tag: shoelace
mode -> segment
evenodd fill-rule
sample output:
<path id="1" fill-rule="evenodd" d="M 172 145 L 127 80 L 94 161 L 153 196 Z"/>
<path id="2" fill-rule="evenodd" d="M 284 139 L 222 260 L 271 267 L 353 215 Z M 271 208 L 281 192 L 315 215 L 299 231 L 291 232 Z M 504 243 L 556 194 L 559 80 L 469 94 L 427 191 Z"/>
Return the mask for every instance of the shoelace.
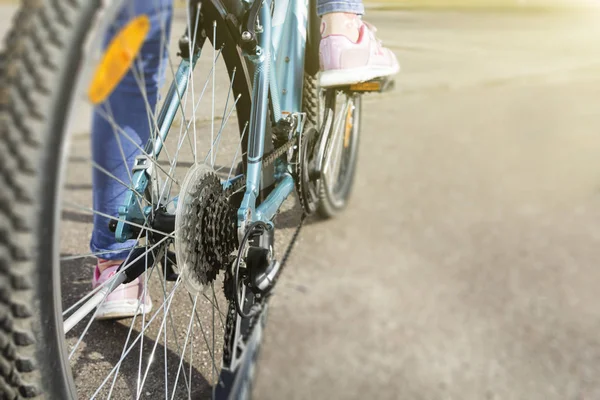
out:
<path id="1" fill-rule="evenodd" d="M 378 39 L 375 34 L 377 32 L 377 28 L 373 25 L 366 21 L 362 21 L 362 22 L 365 26 L 369 32 L 371 38 L 373 42 L 375 42 L 377 46 L 379 51 L 382 52 L 383 48 L 384 48 L 382 40 Z"/>

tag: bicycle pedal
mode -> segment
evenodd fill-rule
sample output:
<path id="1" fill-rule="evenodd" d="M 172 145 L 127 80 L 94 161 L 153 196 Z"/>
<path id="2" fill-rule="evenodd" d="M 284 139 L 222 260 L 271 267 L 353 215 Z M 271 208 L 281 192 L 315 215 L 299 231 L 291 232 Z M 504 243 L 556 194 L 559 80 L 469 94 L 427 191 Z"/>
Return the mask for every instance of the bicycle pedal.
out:
<path id="1" fill-rule="evenodd" d="M 395 86 L 395 79 L 388 77 L 383 77 L 385 78 L 380 78 L 369 81 L 359 83 L 348 86 L 348 90 L 352 92 L 364 93 L 375 92 L 381 93 L 386 92 L 392 90 Z"/>

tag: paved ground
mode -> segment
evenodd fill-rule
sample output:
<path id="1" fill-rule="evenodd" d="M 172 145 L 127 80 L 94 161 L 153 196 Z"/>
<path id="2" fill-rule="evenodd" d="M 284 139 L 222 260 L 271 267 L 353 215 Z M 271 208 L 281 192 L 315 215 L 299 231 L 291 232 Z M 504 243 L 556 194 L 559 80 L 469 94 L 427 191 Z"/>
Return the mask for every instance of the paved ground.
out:
<path id="1" fill-rule="evenodd" d="M 597 265 L 600 258 L 600 143 L 599 126 L 600 58 L 598 15 L 518 15 L 399 13 L 370 13 L 384 42 L 395 50 L 405 68 L 395 92 L 365 100 L 360 162 L 353 204 L 339 220 L 308 225 L 274 302 L 258 378 L 257 397 L 264 399 L 578 399 L 600 398 L 598 330 L 600 326 Z"/>
<path id="2" fill-rule="evenodd" d="M 394 92 L 365 98 L 360 161 L 353 200 L 347 212 L 336 220 L 308 224 L 273 300 L 254 394 L 259 399 L 595 399 L 600 397 L 600 316 L 597 263 L 600 258 L 600 110 L 600 26 L 596 14 L 491 14 L 372 12 L 368 18 L 377 25 L 382 39 L 400 57 L 404 71 Z M 72 233 L 82 235 L 84 224 L 74 224 Z M 8 16 L 13 8 L 2 8 L 1 16 Z"/>

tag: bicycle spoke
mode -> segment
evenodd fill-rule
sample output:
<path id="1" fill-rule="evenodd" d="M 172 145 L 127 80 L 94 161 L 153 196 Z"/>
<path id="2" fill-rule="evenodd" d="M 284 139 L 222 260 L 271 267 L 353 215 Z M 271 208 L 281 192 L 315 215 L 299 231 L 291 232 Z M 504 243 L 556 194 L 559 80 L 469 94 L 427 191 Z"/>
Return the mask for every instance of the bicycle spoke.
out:
<path id="1" fill-rule="evenodd" d="M 131 142 L 142 154 L 146 156 L 146 159 L 152 163 L 159 169 L 169 178 L 175 183 L 179 186 L 180 184 L 178 180 L 176 179 L 169 173 L 151 156 L 124 131 L 116 122 L 112 117 L 102 113 L 99 108 L 95 111 L 104 118 L 110 123 L 113 128 L 118 130 L 118 132 Z"/>
<path id="2" fill-rule="evenodd" d="M 128 330 L 128 334 L 122 351 L 124 351 L 128 344 L 135 324 L 136 319 L 139 314 L 139 309 L 142 304 L 138 303 L 138 306 Z M 120 365 L 116 371 L 114 375 L 112 384 L 107 397 L 110 398 L 118 377 L 119 369 L 120 371 Z M 142 322 L 142 326 L 144 326 L 145 317 L 145 313 L 142 314 L 143 319 Z M 150 273 L 151 275 L 153 270 L 151 270 Z M 142 337 L 142 343 L 143 341 L 143 335 Z M 121 356 L 123 357 L 123 352 Z M 141 350 L 140 353 L 141 355 Z"/>
<path id="3" fill-rule="evenodd" d="M 213 307 L 217 308 L 222 324 L 223 322 L 222 318 L 226 317 L 226 316 L 220 309 L 218 305 L 218 301 L 215 301 L 209 297 L 204 293 L 202 293 L 203 296 L 205 300 L 207 300 Z M 213 298 L 215 294 L 213 287 Z"/>
<path id="4" fill-rule="evenodd" d="M 193 49 L 195 49 L 196 40 L 198 31 L 198 25 L 200 12 L 197 12 L 195 18 L 194 29 L 190 31 L 192 31 L 192 40 L 188 40 L 188 51 L 190 55 L 193 54 Z M 194 157 L 194 162 L 197 163 L 197 132 L 195 123 L 193 128 L 194 134 L 194 147 L 193 151 Z M 190 74 L 192 98 L 193 99 L 195 98 L 195 94 L 194 75 L 190 68 Z M 190 7 L 186 7 L 187 16 L 188 22 L 188 26 L 191 25 Z M 193 107 L 192 113 L 192 117 L 195 122 L 196 119 L 196 107 Z"/>
<path id="5" fill-rule="evenodd" d="M 182 355 L 181 348 L 178 337 L 177 338 L 177 333 L 174 322 L 173 317 L 170 311 L 164 315 L 168 315 L 170 324 L 173 334 L 174 339 L 177 349 L 178 354 L 181 358 Z M 167 329 L 165 329 L 165 376 L 167 376 L 167 362 L 166 353 L 167 343 L 166 339 Z M 165 274 L 165 281 L 161 281 L 161 287 L 163 291 L 163 298 L 167 298 L 167 293 L 165 284 L 166 278 Z M 186 386 L 188 386 L 188 382 L 186 376 L 184 375 Z M 166 393 L 168 393 L 168 388 L 169 387 L 165 386 Z M 167 394 L 164 395 L 168 398 Z M 166 253 L 165 256 L 166 258 Z M 166 270 L 165 273 L 166 275 Z"/>
<path id="6" fill-rule="evenodd" d="M 114 367 L 94 393 L 90 399 L 94 399 L 98 394 L 104 386 L 108 380 L 122 364 L 125 358 L 129 353 L 136 345 L 140 338 L 144 333 L 147 328 L 154 320 L 163 308 L 167 307 L 167 309 L 171 306 L 175 291 L 179 286 L 181 282 L 181 279 L 178 279 L 175 284 L 168 297 L 162 304 L 159 309 L 152 316 L 148 321 L 146 325 L 142 328 L 142 332 L 137 335 L 133 342 L 122 355 L 121 357 Z M 164 327 L 164 318 L 159 333 L 159 337 Z"/>
<path id="7" fill-rule="evenodd" d="M 179 108 L 181 111 L 181 122 L 182 120 L 181 126 L 185 125 L 184 124 L 183 122 L 187 121 L 184 110 L 186 105 L 187 105 L 187 97 L 188 99 L 187 95 L 185 99 L 186 100 L 182 99 L 181 93 L 180 93 L 178 88 L 176 86 L 175 90 L 176 94 L 177 94 L 180 106 Z M 174 80 L 176 75 L 174 67 L 170 58 L 169 59 L 169 64 L 172 75 Z M 194 146 L 190 145 L 191 150 L 195 158 L 195 151 Z M 182 100 L 184 100 L 183 104 L 182 105 Z M 187 135 L 187 130 L 186 133 Z"/>
<path id="8" fill-rule="evenodd" d="M 209 79 L 214 72 L 214 66 L 209 73 L 202 91 L 197 102 L 193 107 L 194 111 L 198 108 L 206 90 L 208 86 Z M 186 136 L 189 138 L 188 131 L 189 133 L 189 127 L 193 122 L 195 126 L 195 120 L 191 120 L 187 122 L 185 130 L 184 137 Z M 174 170 L 177 165 L 177 156 L 176 156 L 174 165 L 172 165 L 170 171 Z M 178 154 L 181 147 L 182 141 L 178 146 L 176 154 Z M 217 54 L 217 58 L 222 54 L 222 50 L 221 48 Z M 164 193 L 164 189 L 166 188 L 167 182 L 164 183 L 162 193 Z M 197 159 L 194 152 L 195 163 Z M 169 193 L 171 189 L 169 186 Z"/>
<path id="9" fill-rule="evenodd" d="M 117 281 L 119 276 L 125 273 L 128 268 L 144 256 L 145 253 L 130 261 L 129 260 L 130 253 L 127 258 L 124 262 L 124 267 L 119 271 L 111 278 L 105 282 L 89 294 L 87 295 L 89 296 L 108 286 L 113 285 L 113 283 Z M 77 343 L 72 351 L 68 357 L 71 358 L 78 346 L 94 318 L 99 308 L 97 308 L 93 315 L 86 328 L 80 337 Z M 108 290 L 104 295 L 100 303 L 94 306 L 98 307 L 102 305 L 108 295 L 110 294 L 111 290 Z M 162 241 L 156 243 L 153 247 L 156 247 L 160 245 Z M 65 333 L 70 329 L 65 326 Z M 80 320 L 73 323 L 73 324 L 80 321 L 85 315 L 82 315 Z M 68 321 L 65 321 L 66 326 Z M 163 241 L 167 239 L 164 237 Z"/>
<path id="10" fill-rule="evenodd" d="M 161 61 L 159 68 L 159 76 L 161 77 L 165 75 L 165 70 L 166 66 L 162 65 L 165 63 L 163 61 L 166 59 L 170 60 L 168 48 L 167 38 L 166 31 L 166 22 L 165 18 L 159 18 L 160 28 L 161 26 L 160 33 L 161 31 L 159 57 Z M 156 0 L 155 5 L 156 9 L 160 9 L 160 4 L 158 0 Z M 165 58 L 165 52 L 168 53 Z"/>
<path id="11" fill-rule="evenodd" d="M 166 66 L 164 62 L 165 58 L 170 62 L 171 58 L 169 57 L 169 53 L 167 45 L 166 28 L 166 22 L 164 18 L 160 18 L 159 21 L 161 27 L 160 48 L 160 55 L 159 59 L 161 60 L 159 67 L 159 77 L 163 77 L 165 74 L 165 70 Z M 156 8 L 160 9 L 158 0 L 156 2 Z M 167 151 L 166 153 L 169 160 L 169 155 Z M 159 196 L 158 202 L 161 197 Z"/>
<path id="12" fill-rule="evenodd" d="M 113 179 L 118 183 L 135 193 L 138 197 L 147 203 L 149 203 L 149 201 L 142 194 L 135 190 L 132 186 L 127 184 L 113 174 L 109 171 L 105 169 L 101 166 L 92 160 L 88 160 L 93 168 L 97 169 L 104 174 L 109 177 Z"/>
<path id="13" fill-rule="evenodd" d="M 157 134 L 159 131 L 158 121 L 155 112 L 156 110 L 149 103 L 145 79 L 145 75 L 143 71 L 142 61 L 138 53 L 134 64 L 131 69 L 134 79 L 138 85 L 147 113 L 148 125 L 150 128 L 150 137 L 153 143 L 155 143 L 157 139 Z M 163 147 L 168 160 L 169 158 L 168 151 L 165 146 Z M 160 59 L 162 63 L 162 58 L 160 58 Z M 160 74 L 158 78 L 160 80 Z M 160 138 L 161 142 L 162 138 Z"/>
<path id="14" fill-rule="evenodd" d="M 143 378 L 139 387 L 138 392 L 137 399 L 139 399 L 141 395 L 141 391 L 146 381 L 159 341 L 156 339 L 153 348 L 149 356 L 148 357 L 147 366 L 145 370 Z M 169 309 L 164 311 L 163 316 L 163 321 L 169 314 L 171 325 L 173 326 L 172 316 Z M 180 354 L 180 358 L 183 358 L 177 337 L 176 332 L 174 332 L 174 337 Z M 165 356 L 165 385 L 167 384 L 167 360 Z M 192 384 L 188 383 L 188 378 L 184 374 L 184 378 L 186 386 L 189 390 Z M 165 340 L 164 345 L 165 349 L 167 348 L 166 333 L 168 329 L 164 329 L 165 335 Z M 168 394 L 168 389 L 166 385 L 165 390 Z M 188 376 L 191 377 L 191 368 Z M 166 289 L 165 291 L 165 299 L 166 297 Z M 156 338 L 160 337 L 160 333 Z M 141 360 L 140 362 L 140 368 L 141 366 Z M 164 289 L 164 283 L 163 286 Z"/>
<path id="15" fill-rule="evenodd" d="M 216 157 L 218 151 L 218 147 L 223 129 L 229 118 L 235 109 L 236 106 L 241 96 L 238 95 L 233 106 L 231 108 L 225 119 L 223 121 L 220 128 L 216 138 L 215 140 L 216 144 L 216 148 L 214 156 L 213 157 L 212 151 L 214 146 L 215 148 L 215 144 L 214 142 L 211 146 L 211 150 L 210 155 L 212 156 L 211 167 L 214 167 L 214 160 Z M 205 162 L 206 162 L 208 158 L 208 154 L 205 160 Z"/>
<path id="16" fill-rule="evenodd" d="M 216 368 L 216 363 L 214 353 L 214 346 L 212 349 L 209 345 L 209 344 L 203 325 L 199 316 L 196 312 L 195 316 L 198 322 L 203 338 L 208 350 L 209 354 L 211 358 L 213 368 Z M 189 298 L 193 303 L 193 299 L 190 293 Z"/>
<path id="17" fill-rule="evenodd" d="M 230 194 L 230 196 L 232 196 L 245 190 L 246 187 L 245 184 L 244 185 L 235 191 Z"/>
<path id="18" fill-rule="evenodd" d="M 63 313 L 63 317 L 84 301 L 93 295 L 107 285 L 112 281 L 112 279 L 106 281 L 91 291 L 85 296 L 67 309 Z M 141 258 L 141 255 L 137 258 L 129 262 L 129 256 L 133 253 L 129 252 L 127 258 L 123 261 L 123 265 L 118 273 L 112 278 L 115 278 L 119 275 L 123 273 L 132 266 L 134 262 Z M 110 253 L 118 252 L 130 249 L 142 248 L 147 246 L 138 246 L 134 247 L 115 250 L 114 251 L 100 252 L 105 254 Z M 142 232 L 141 231 L 136 239 L 136 243 L 141 237 Z M 153 247 L 160 244 L 164 241 L 162 240 L 157 242 Z M 81 258 L 79 257 L 74 257 L 72 258 L 66 258 L 67 260 Z M 88 255 L 85 255 L 86 258 Z"/>
<path id="19" fill-rule="evenodd" d="M 140 59 L 138 56 L 136 65 L 132 69 L 132 73 L 141 92 L 149 121 L 149 125 L 153 127 L 151 130 L 152 139 L 153 141 L 160 140 L 156 134 L 158 131 L 157 120 L 155 116 L 155 112 L 149 104 L 146 88 L 145 76 L 140 65 Z M 151 161 L 156 164 L 158 168 L 153 170 L 153 181 L 159 182 L 156 178 L 156 174 L 160 169 L 169 179 L 165 181 L 171 187 L 172 183 L 174 182 L 179 185 L 179 183 L 174 177 L 173 172 L 174 168 L 170 168 L 170 172 L 166 172 L 152 157 L 148 157 Z M 138 379 L 137 390 L 138 398 L 141 393 L 145 379 L 140 379 L 142 364 L 142 359 L 144 336 L 138 337 L 140 344 L 140 359 L 138 367 Z M 171 158 L 168 148 L 164 145 L 163 149 L 170 166 L 176 166 L 176 161 Z M 164 25 L 161 19 L 161 24 L 163 28 L 161 31 L 161 55 L 165 48 L 164 43 L 166 42 Z M 184 107 L 188 97 L 187 95 L 184 104 L 180 100 L 182 117 L 185 121 L 185 114 Z M 125 132 L 118 128 L 120 134 L 124 135 L 128 140 L 133 141 Z M 146 327 L 145 320 L 145 313 L 142 317 L 142 325 Z M 171 60 L 169 58 L 169 65 L 171 65 L 171 71 L 174 77 Z M 111 125 L 115 126 L 114 119 L 111 115 Z M 154 198 L 155 193 L 153 190 L 152 195 L 152 201 L 159 200 Z M 166 336 L 166 329 L 165 332 L 165 349 L 167 345 Z M 147 273 L 145 276 L 146 282 L 149 277 Z M 177 90 L 177 95 L 181 98 L 181 94 Z M 114 380 L 111 388 L 111 393 L 114 386 Z M 115 381 L 118 374 L 118 368 L 115 377 Z M 122 359 L 127 355 L 124 353 Z M 140 147 L 135 142 L 136 147 Z M 147 284 L 144 289 L 147 290 Z M 165 385 L 167 380 L 165 376 Z M 129 335 L 127 341 L 129 343 Z M 90 210 L 93 212 L 97 210 Z M 146 255 L 146 262 L 148 261 Z M 161 69 L 163 66 L 161 63 Z M 138 149 L 142 151 L 144 149 Z M 165 313 L 165 319 L 167 314 Z M 170 319 L 172 323 L 172 317 Z"/>
<path id="20" fill-rule="evenodd" d="M 131 335 L 133 331 L 133 327 L 137 318 L 138 314 L 136 313 L 133 317 L 132 322 L 130 325 L 126 339 L 121 355 L 122 360 L 125 356 L 124 352 L 131 337 Z M 115 386 L 120 368 L 120 364 L 116 367 L 116 371 L 114 374 L 112 383 L 108 393 L 107 398 L 110 399 Z M 101 389 L 102 385 L 97 389 L 98 391 Z M 92 397 L 92 399 L 95 398 L 95 393 Z"/>
<path id="21" fill-rule="evenodd" d="M 164 390 L 164 399 L 192 398 L 205 389 L 199 374 L 212 385 L 217 381 L 223 359 L 223 333 L 227 327 L 229 304 L 221 289 L 223 274 L 218 272 L 218 279 L 204 286 L 201 292 L 189 294 L 187 282 L 171 252 L 179 251 L 178 232 L 163 232 L 157 216 L 165 210 L 172 218 L 184 178 L 191 167 L 202 163 L 211 168 L 222 182 L 226 174 L 231 179 L 239 160 L 247 157 L 243 146 L 250 124 L 236 121 L 236 112 L 245 119 L 247 109 L 238 109 L 251 94 L 245 91 L 247 75 L 243 60 L 229 46 L 234 45 L 218 14 L 214 22 L 212 8 L 202 16 L 193 11 L 202 6 L 187 2 L 185 10 L 176 7 L 172 27 L 186 25 L 189 40 L 185 45 L 194 58 L 200 56 L 196 41 L 203 42 L 202 58 L 188 59 L 180 66 L 174 50 L 178 43 L 169 38 L 169 21 L 161 16 L 168 14 L 168 0 L 150 0 L 143 8 L 130 1 L 127 8 L 116 11 L 113 27 L 104 40 L 98 40 L 94 54 L 97 62 L 102 62 L 113 37 L 117 37 L 130 22 L 150 25 L 140 48 L 130 53 L 127 71 L 114 92 L 116 97 L 95 104 L 94 115 L 111 144 L 105 147 L 111 163 L 93 154 L 69 158 L 68 162 L 83 162 L 94 178 L 99 177 L 120 195 L 125 192 L 136 197 L 129 200 L 144 213 L 130 222 L 120 207 L 118 215 L 112 207 L 126 206 L 118 198 L 106 208 L 99 201 L 97 182 L 83 190 L 72 191 L 59 201 L 67 221 L 68 212 L 94 216 L 93 221 L 119 222 L 136 233 L 118 249 L 109 235 L 107 245 L 96 241 L 108 228 L 93 226 L 93 250 L 87 249 L 86 237 L 64 242 L 59 260 L 66 279 L 61 286 L 71 298 L 64 297 L 63 325 L 72 330 L 65 335 L 68 359 L 75 370 L 89 366 L 88 353 L 107 351 L 93 369 L 100 372 L 89 379 L 76 373 L 74 379 L 80 398 L 163 398 L 159 392 Z M 121 289 L 127 275 L 137 268 L 146 270 L 134 281 L 140 285 L 139 297 L 123 315 L 130 315 L 110 329 L 111 324 L 96 322 L 113 306 L 114 290 Z M 81 276 L 85 271 L 72 273 L 77 263 L 86 263 L 92 258 L 125 259 L 111 278 L 103 278 L 112 270 L 103 271 L 102 282 L 93 288 L 82 290 Z M 141 189 L 135 181 L 134 158 L 142 156 L 147 159 L 147 188 Z M 155 102 L 154 85 L 166 77 L 168 85 L 189 66 L 185 62 L 192 64 L 183 77 L 188 82 L 176 84 L 165 99 L 166 88 L 160 88 Z M 71 163 L 67 178 L 79 186 L 81 177 L 88 178 Z M 128 114 L 130 105 L 118 99 L 121 89 L 133 91 L 130 109 L 138 114 Z M 171 126 L 160 126 L 160 112 L 169 108 Z M 90 138 L 79 134 L 74 145 L 78 151 Z M 160 155 L 150 150 L 150 144 L 162 145 Z M 155 303 L 151 312 L 145 304 L 149 295 Z M 230 73 L 216 70 L 226 63 Z M 103 339 L 102 332 L 115 332 Z M 243 352 L 243 342 L 236 351 Z M 95 124 L 92 135 L 97 135 Z"/>
<path id="22" fill-rule="evenodd" d="M 163 347 L 164 363 L 164 374 L 165 400 L 168 400 L 168 360 L 167 353 L 168 355 L 168 350 L 167 329 L 164 329 L 164 336 L 163 341 L 164 345 Z M 161 283 L 161 287 L 163 290 L 163 295 L 166 300 L 166 289 L 165 285 L 166 279 L 166 267 L 164 273 L 165 279 Z M 171 325 L 173 326 L 175 342 L 176 343 L 179 354 L 181 354 L 177 337 L 172 321 L 172 316 L 171 318 Z M 167 316 L 166 311 L 162 317 L 164 318 Z M 165 252 L 165 264 L 167 255 Z"/>
<path id="23" fill-rule="evenodd" d="M 213 46 L 213 65 L 212 88 L 212 98 L 211 121 L 211 148 L 210 152 L 211 156 L 211 166 L 215 165 L 214 164 L 214 153 L 213 149 L 214 143 L 214 127 L 215 105 L 215 97 L 216 75 L 216 61 L 215 52 L 216 46 Z M 217 25 L 216 21 L 213 21 L 213 42 L 217 44 L 217 35 L 216 31 Z"/>
<path id="24" fill-rule="evenodd" d="M 65 316 L 75 309 L 79 305 L 93 296 L 98 292 L 106 287 L 116 280 L 118 276 L 125 272 L 137 259 L 126 265 L 126 261 L 123 263 L 125 264 L 117 274 L 111 279 L 106 281 L 91 291 L 85 296 L 79 300 L 74 304 L 64 311 L 62 315 Z M 65 332 L 69 330 L 65 328 Z"/>
<path id="25" fill-rule="evenodd" d="M 193 306 L 192 313 L 189 321 L 183 348 L 182 354 L 184 354 L 187 346 L 190 335 L 191 329 L 193 322 L 193 316 L 196 309 L 198 296 L 196 295 Z M 176 376 L 175 381 L 173 385 L 173 390 L 171 400 L 173 400 L 177 389 L 177 385 L 180 373 L 183 363 L 184 357 L 181 357 Z"/>
<path id="26" fill-rule="evenodd" d="M 236 163 L 241 146 L 249 124 L 246 122 L 241 136 L 240 137 L 238 145 L 236 148 L 236 152 L 233 158 L 233 160 L 227 179 L 228 182 L 231 178 L 233 170 L 236 165 Z"/>
<path id="27" fill-rule="evenodd" d="M 233 85 L 234 83 L 237 70 L 237 67 L 234 67 L 231 77 L 229 87 L 226 98 L 226 101 L 223 110 L 223 114 L 221 119 L 221 123 L 219 133 L 221 133 L 228 119 L 228 117 L 226 118 L 227 111 L 229 103 L 229 100 L 233 91 Z M 238 95 L 235 102 L 236 104 L 237 106 L 237 102 L 241 96 L 242 95 Z M 215 152 L 217 153 L 218 151 L 218 147 Z M 213 166 L 214 168 L 214 163 Z"/>
<path id="28" fill-rule="evenodd" d="M 113 125 L 113 132 L 116 141 L 119 147 L 119 151 L 123 162 L 123 167 L 127 172 L 130 181 L 130 185 L 132 182 L 132 175 L 130 170 L 130 166 L 128 165 L 126 157 L 118 134 L 116 130 Z M 114 115 L 111 108 L 109 102 L 104 104 L 105 109 L 107 115 L 109 115 L 111 120 L 114 121 Z"/>
<path id="29" fill-rule="evenodd" d="M 145 335 L 142 335 L 140 342 L 140 346 L 138 362 L 137 392 L 137 398 L 139 399 L 141 387 L 141 373 L 143 358 L 143 351 L 144 347 L 143 347 Z M 148 274 L 144 274 L 144 280 L 145 278 L 144 287 L 142 293 L 142 299 L 145 303 L 147 292 Z M 148 253 L 146 253 L 145 262 L 145 271 L 148 271 Z M 146 313 L 142 313 L 142 326 L 146 325 L 145 324 L 145 319 Z M 138 301 L 138 310 L 142 303 Z M 137 278 L 140 279 L 140 277 Z"/>
<path id="30" fill-rule="evenodd" d="M 68 256 L 61 256 L 59 260 L 62 261 L 69 261 L 78 259 L 85 258 L 95 257 L 101 255 L 105 255 L 120 252 L 127 250 L 132 250 L 144 247 L 145 246 L 135 246 L 131 247 L 127 247 L 115 250 L 109 250 L 89 253 L 85 254 L 81 254 Z"/>
<path id="31" fill-rule="evenodd" d="M 189 374 L 190 378 L 192 376 L 193 362 L 194 348 L 194 344 L 193 339 L 190 345 L 190 355 L 189 370 Z M 188 387 L 188 399 L 191 399 L 191 393 L 192 385 L 191 383 Z M 193 333 L 193 324 L 192 326 L 192 335 Z"/>
<path id="32" fill-rule="evenodd" d="M 212 343 L 213 355 L 214 355 L 215 347 L 215 308 L 213 305 L 212 310 Z M 212 382 L 216 381 L 215 380 L 216 367 L 214 367 L 214 363 L 213 361 L 212 378 Z M 211 283 L 211 287 L 213 288 L 213 292 L 214 292 L 214 288 L 212 282 Z M 214 356 L 213 357 L 214 360 Z"/>

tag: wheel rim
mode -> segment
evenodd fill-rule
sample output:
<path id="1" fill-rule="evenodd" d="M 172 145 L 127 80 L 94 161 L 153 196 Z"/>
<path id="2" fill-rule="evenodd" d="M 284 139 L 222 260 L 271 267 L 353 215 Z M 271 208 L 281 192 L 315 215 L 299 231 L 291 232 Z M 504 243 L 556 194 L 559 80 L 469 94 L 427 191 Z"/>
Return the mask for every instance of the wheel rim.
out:
<path id="1" fill-rule="evenodd" d="M 66 348 L 79 398 L 138 398 L 163 396 L 167 398 L 208 397 L 218 377 L 222 362 L 223 336 L 229 306 L 222 293 L 222 272 L 215 281 L 193 296 L 186 291 L 181 276 L 176 282 L 168 282 L 164 270 L 147 265 L 148 272 L 142 275 L 145 289 L 153 296 L 154 305 L 151 313 L 115 322 L 98 322 L 89 314 L 66 335 Z M 153 208 L 162 200 L 168 209 L 188 168 L 204 162 L 225 179 L 234 175 L 236 165 L 244 158 L 245 129 L 241 135 L 235 124 L 237 106 L 240 98 L 233 95 L 236 77 L 218 80 L 226 75 L 222 66 L 223 48 L 212 49 L 207 45 L 202 52 L 210 61 L 204 64 L 200 62 L 191 77 L 176 123 L 171 127 L 170 142 L 165 141 L 163 153 L 153 163 L 153 187 L 161 188 L 138 196 L 137 201 Z M 63 310 L 57 310 L 59 320 L 78 311 L 90 296 L 91 269 L 85 267 L 92 264 L 95 256 L 105 257 L 112 251 L 85 252 L 90 229 L 88 216 L 101 214 L 91 203 L 91 176 L 85 169 L 98 171 L 129 187 L 131 183 L 119 178 L 85 155 L 88 144 L 85 134 L 75 134 L 71 136 L 71 154 L 77 155 L 65 159 L 65 187 L 61 189 L 62 211 L 56 234 L 60 247 L 59 265 L 63 282 L 54 281 L 62 288 Z M 161 260 L 168 255 L 163 251 L 172 238 L 165 236 L 162 241 L 148 242 L 139 237 L 128 250 L 143 249 L 142 259 L 148 260 L 150 253 Z M 119 155 L 125 159 L 123 143 L 132 141 L 126 129 L 122 129 L 114 118 L 114 109 L 98 106 L 97 114 L 110 122 L 119 146 Z M 84 67 L 75 95 L 76 100 L 88 76 L 84 73 L 90 69 Z M 145 101 L 149 119 L 156 124 L 157 111 Z M 174 65 L 165 65 L 167 80 L 174 74 Z M 197 19 L 192 26 L 189 13 L 186 19 L 192 33 L 196 28 Z M 135 80 L 141 87 L 145 78 L 140 72 Z M 160 40 L 167 42 L 166 25 Z M 173 25 L 173 32 L 178 33 L 184 30 Z M 241 72 L 236 76 L 238 80 L 246 79 Z M 99 32 L 110 26 L 100 24 Z M 141 153 L 143 144 L 137 143 L 136 147 Z M 134 261 L 132 255 L 128 255 L 128 262 Z M 81 104 L 76 101 L 75 113 Z"/>

